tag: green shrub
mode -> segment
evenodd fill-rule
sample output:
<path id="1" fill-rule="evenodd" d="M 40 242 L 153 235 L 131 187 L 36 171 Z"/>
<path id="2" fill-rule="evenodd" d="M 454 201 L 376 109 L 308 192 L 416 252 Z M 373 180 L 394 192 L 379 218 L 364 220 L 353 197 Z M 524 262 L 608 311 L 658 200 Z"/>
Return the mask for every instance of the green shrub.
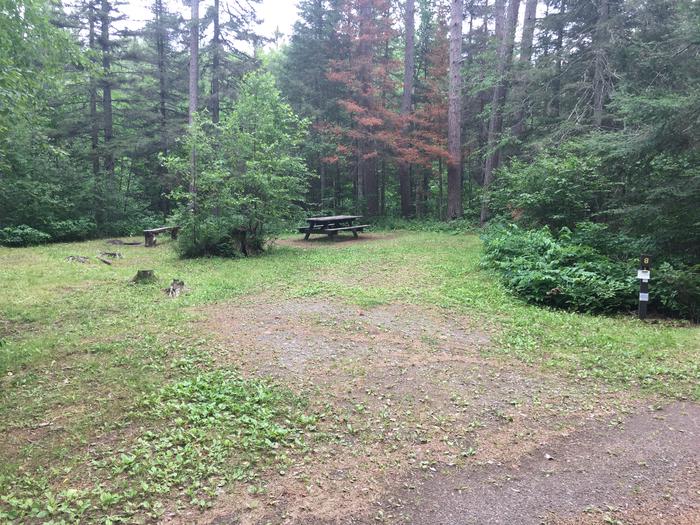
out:
<path id="1" fill-rule="evenodd" d="M 406 219 L 401 217 L 389 216 L 384 217 L 377 217 L 372 220 L 372 227 L 376 229 L 385 230 L 400 230 L 453 233 L 465 233 L 474 231 L 475 223 L 466 219 L 459 219 L 448 221 L 441 221 L 434 219 Z"/>
<path id="2" fill-rule="evenodd" d="M 262 250 L 268 240 L 298 220 L 301 213 L 300 203 L 307 188 L 308 171 L 299 153 L 302 141 L 306 134 L 307 122 L 299 119 L 282 99 L 271 75 L 256 73 L 246 77 L 240 89 L 240 94 L 235 106 L 218 125 L 212 125 L 207 118 L 198 118 L 195 125 L 191 127 L 181 154 L 167 158 L 169 170 L 187 177 L 190 173 L 189 152 L 194 148 L 197 153 L 197 167 L 196 192 L 172 194 L 182 204 L 171 220 L 182 226 L 178 246 L 182 255 L 188 257 L 212 255 L 229 256 L 248 255 Z"/>
<path id="3" fill-rule="evenodd" d="M 60 242 L 65 242 L 80 241 L 92 238 L 96 235 L 97 227 L 93 220 L 84 218 L 52 222 L 45 228 L 50 234 L 53 241 Z"/>
<path id="4" fill-rule="evenodd" d="M 542 154 L 530 162 L 515 160 L 500 170 L 489 197 L 491 207 L 497 215 L 518 221 L 528 226 L 573 227 L 575 223 L 590 219 L 600 208 L 603 197 L 611 188 L 610 183 L 601 175 L 599 170 L 600 160 L 592 156 L 587 156 L 566 150 L 556 155 Z"/>
<path id="5" fill-rule="evenodd" d="M 248 239 L 244 238 L 242 224 L 228 216 L 217 216 L 201 217 L 195 224 L 191 214 L 187 213 L 175 214 L 174 219 L 182 226 L 178 240 L 178 250 L 183 257 L 190 258 L 202 256 L 216 256 L 234 258 L 249 255 L 262 250 L 256 250 L 255 238 L 250 239 L 255 246 L 248 246 Z"/>
<path id="6" fill-rule="evenodd" d="M 48 242 L 51 240 L 51 235 L 26 225 L 19 225 L 19 226 L 0 229 L 0 244 L 3 245 L 13 247 L 19 247 L 36 245 Z"/>
<path id="7" fill-rule="evenodd" d="M 536 230 L 522 230 L 516 226 L 492 228 L 484 237 L 486 258 L 490 265 L 498 270 L 508 287 L 529 302 L 555 307 L 590 312 L 610 312 L 632 307 L 635 300 L 635 275 L 627 264 L 610 260 L 591 247 L 569 243 L 570 230 L 563 230 L 563 240 L 556 239 L 547 228 Z"/>
<path id="8" fill-rule="evenodd" d="M 700 265 L 689 267 L 684 266 L 675 268 L 667 263 L 662 263 L 657 269 L 652 271 L 651 290 L 651 298 L 658 296 L 659 310 L 672 315 L 677 315 L 697 322 L 700 321 Z"/>
<path id="9" fill-rule="evenodd" d="M 607 224 L 587 222 L 582 222 L 577 224 L 569 237 L 571 243 L 588 246 L 611 258 L 626 261 L 636 258 L 643 254 L 659 255 L 658 249 L 653 239 L 646 237 L 636 238 L 623 233 L 611 231 Z"/>

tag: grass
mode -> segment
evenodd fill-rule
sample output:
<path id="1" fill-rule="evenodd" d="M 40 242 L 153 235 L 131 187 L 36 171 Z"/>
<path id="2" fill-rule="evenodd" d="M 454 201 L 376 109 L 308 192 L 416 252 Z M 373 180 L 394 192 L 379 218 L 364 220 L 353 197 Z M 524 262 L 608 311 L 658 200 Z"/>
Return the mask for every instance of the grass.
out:
<path id="1" fill-rule="evenodd" d="M 281 245 L 262 257 L 240 260 L 179 260 L 167 242 L 157 248 L 120 247 L 125 257 L 108 266 L 94 260 L 87 264 L 66 262 L 67 255 L 93 255 L 107 248 L 102 241 L 22 249 L 0 248 L 0 430 L 7 438 L 0 446 L 0 521 L 133 521 L 155 519 L 168 509 L 208 506 L 222 486 L 244 480 L 255 490 L 257 477 L 270 465 L 284 465 L 286 455 L 303 449 L 315 425 L 315 415 L 307 412 L 305 401 L 269 382 L 242 377 L 234 370 L 216 368 L 210 356 L 214 343 L 199 322 L 198 307 L 243 296 L 312 297 L 333 298 L 366 308 L 390 302 L 432 306 L 471 316 L 495 335 L 491 351 L 585 381 L 601 381 L 619 388 L 635 388 L 669 396 L 700 399 L 699 327 L 642 323 L 631 316 L 601 317 L 535 308 L 512 298 L 480 263 L 480 243 L 476 235 L 405 232 L 377 241 L 322 245 L 310 250 Z M 174 278 L 183 279 L 190 291 L 174 301 L 161 291 Z M 134 285 L 129 282 L 138 269 L 154 269 L 159 282 L 149 285 Z"/>

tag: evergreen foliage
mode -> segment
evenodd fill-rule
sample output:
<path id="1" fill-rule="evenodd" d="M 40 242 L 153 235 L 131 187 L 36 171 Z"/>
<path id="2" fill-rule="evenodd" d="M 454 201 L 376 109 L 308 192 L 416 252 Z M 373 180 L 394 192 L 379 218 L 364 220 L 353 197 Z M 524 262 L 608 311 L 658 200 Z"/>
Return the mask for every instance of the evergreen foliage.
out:
<path id="1" fill-rule="evenodd" d="M 182 227 L 179 242 L 180 253 L 189 257 L 204 255 L 234 256 L 249 255 L 262 251 L 267 241 L 293 220 L 299 218 L 299 203 L 303 197 L 308 173 L 300 152 L 306 133 L 307 123 L 299 119 L 282 99 L 270 73 L 252 73 L 242 81 L 237 105 L 228 114 L 224 113 L 220 124 L 208 123 L 201 114 L 187 137 L 185 153 L 195 147 L 197 163 L 196 193 L 179 191 L 177 195 L 182 204 L 173 218 Z M 167 164 L 170 170 L 185 177 L 190 168 L 189 156 L 169 157 Z"/>
<path id="2" fill-rule="evenodd" d="M 415 36 L 405 18 L 410 11 L 402 0 L 300 0 L 297 20 L 287 42 L 270 49 L 257 31 L 256 2 L 202 1 L 198 82 L 200 118 L 191 130 L 188 121 L 190 23 L 182 7 L 166 0 L 150 0 L 151 20 L 126 23 L 127 5 L 115 0 L 82 0 L 66 5 L 46 0 L 0 1 L 0 223 L 4 244 L 12 245 L 136 233 L 148 227 L 181 221 L 183 254 L 237 254 L 259 251 L 270 236 L 293 223 L 300 214 L 356 213 L 374 216 L 374 221 L 397 225 L 397 217 L 435 222 L 450 218 L 508 220 L 526 228 L 569 229 L 602 255 L 617 260 L 612 245 L 601 246 L 601 238 L 625 239 L 629 246 L 645 246 L 658 262 L 684 272 L 700 261 L 700 60 L 700 4 L 691 0 L 588 0 L 464 1 L 461 73 L 461 177 L 448 177 L 448 33 L 452 22 L 449 1 L 415 1 Z M 528 13 L 510 42 L 517 8 Z M 607 227 L 592 236 L 590 222 Z M 409 41 L 414 41 L 414 53 L 404 52 Z"/>

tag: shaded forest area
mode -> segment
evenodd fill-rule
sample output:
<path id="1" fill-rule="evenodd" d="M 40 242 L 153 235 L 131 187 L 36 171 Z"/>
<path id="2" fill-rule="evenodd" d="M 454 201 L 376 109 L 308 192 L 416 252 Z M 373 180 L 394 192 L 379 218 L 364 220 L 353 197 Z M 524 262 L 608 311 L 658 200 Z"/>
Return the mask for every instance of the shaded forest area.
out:
<path id="1" fill-rule="evenodd" d="M 213 0 L 188 2 L 189 19 L 165 0 L 150 1 L 151 17 L 142 24 L 125 19 L 126 6 L 111 0 L 85 0 L 61 3 L 44 0 L 2 0 L 0 8 L 0 242 L 10 246 L 129 234 L 170 221 L 184 226 L 180 248 L 184 255 L 234 255 L 262 250 L 268 238 L 294 225 L 305 214 L 353 212 L 373 217 L 376 224 L 405 225 L 403 220 L 448 221 L 456 228 L 489 224 L 485 235 L 487 255 L 510 287 L 532 302 L 591 311 L 631 309 L 636 301 L 633 270 L 640 253 L 650 253 L 658 264 L 658 310 L 697 319 L 700 299 L 700 82 L 700 3 L 690 0 L 450 0 L 300 0 L 299 18 L 288 41 L 259 36 L 255 1 Z"/>

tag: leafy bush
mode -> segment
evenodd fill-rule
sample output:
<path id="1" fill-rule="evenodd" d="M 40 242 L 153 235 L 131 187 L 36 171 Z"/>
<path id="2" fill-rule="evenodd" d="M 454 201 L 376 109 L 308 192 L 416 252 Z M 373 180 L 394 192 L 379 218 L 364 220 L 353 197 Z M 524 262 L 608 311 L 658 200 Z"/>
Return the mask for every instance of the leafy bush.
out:
<path id="1" fill-rule="evenodd" d="M 633 256 L 625 260 L 618 257 L 609 257 L 598 248 L 616 248 L 619 256 L 624 255 L 625 250 L 619 246 L 626 238 L 617 239 L 603 228 L 586 224 L 579 230 L 571 231 L 566 227 L 555 237 L 548 228 L 525 230 L 515 225 L 493 227 L 484 234 L 485 258 L 487 265 L 497 270 L 507 286 L 528 302 L 554 307 L 586 312 L 614 312 L 634 309 L 638 303 L 638 283 L 636 276 L 638 249 L 645 241 L 638 241 L 629 248 Z M 650 307 L 668 314 L 696 320 L 700 309 L 700 268 L 673 267 L 670 263 L 662 263 L 653 273 Z M 590 239 L 593 231 L 603 235 L 597 246 L 590 246 L 580 241 Z"/>
<path id="2" fill-rule="evenodd" d="M 489 197 L 492 209 L 499 215 L 514 219 L 529 226 L 572 227 L 575 223 L 589 219 L 600 207 L 602 196 L 610 189 L 610 185 L 599 173 L 599 160 L 594 157 L 581 155 L 573 152 L 567 152 L 559 156 L 544 154 L 539 156 L 531 162 L 515 160 L 508 166 L 501 169 Z"/>
<path id="3" fill-rule="evenodd" d="M 589 246 L 608 257 L 624 261 L 637 258 L 642 254 L 659 255 L 655 241 L 649 237 L 635 237 L 622 233 L 612 231 L 607 224 L 587 222 L 582 222 L 577 224 L 567 239 L 574 244 Z"/>
<path id="4" fill-rule="evenodd" d="M 487 261 L 500 272 L 508 286 L 529 302 L 556 307 L 589 312 L 609 312 L 632 307 L 636 299 L 635 290 L 636 283 L 635 276 L 628 264 L 612 261 L 590 247 L 570 243 L 570 230 L 564 230 L 562 240 L 554 238 L 547 227 L 537 230 L 523 230 L 515 226 L 494 228 L 484 236 Z"/>
<path id="5" fill-rule="evenodd" d="M 667 263 L 663 263 L 653 272 L 652 287 L 652 296 L 659 296 L 659 310 L 673 315 L 677 315 L 697 322 L 700 321 L 700 264 L 692 267 L 674 267 Z"/>
<path id="6" fill-rule="evenodd" d="M 233 258 L 247 255 L 262 251 L 262 246 L 250 245 L 244 237 L 243 220 L 238 221 L 230 216 L 204 216 L 194 221 L 191 214 L 181 213 L 174 215 L 179 224 L 183 225 L 178 240 L 178 248 L 182 257 L 216 256 Z M 250 242 L 254 243 L 256 238 L 252 238 Z"/>
<path id="7" fill-rule="evenodd" d="M 50 234 L 53 241 L 59 242 L 82 241 L 94 237 L 96 233 L 97 227 L 94 221 L 85 218 L 73 219 L 53 222 L 48 225 L 46 229 Z"/>
<path id="8" fill-rule="evenodd" d="M 495 215 L 528 227 L 548 226 L 555 229 L 587 221 L 604 222 L 615 232 L 623 233 L 636 242 L 646 244 L 645 250 L 658 256 L 671 257 L 690 265 L 700 262 L 700 155 L 696 151 L 687 153 L 663 152 L 643 148 L 633 155 L 629 149 L 630 137 L 607 133 L 598 133 L 563 144 L 559 149 L 542 152 L 531 161 L 515 160 L 501 169 L 489 193 L 489 203 Z M 623 238 L 606 235 L 607 240 L 621 241 L 615 250 L 625 245 Z M 612 254 L 606 247 L 601 253 Z M 588 243 L 597 238 L 589 235 Z"/>
<path id="9" fill-rule="evenodd" d="M 18 247 L 36 245 L 48 242 L 51 240 L 51 235 L 26 225 L 20 225 L 20 226 L 4 228 L 0 230 L 0 244 L 3 245 L 13 247 Z"/>
<path id="10" fill-rule="evenodd" d="M 445 222 L 432 219 L 406 219 L 401 217 L 387 216 L 373 219 L 372 224 L 373 228 L 377 229 L 392 230 L 403 230 L 432 232 L 463 233 L 472 232 L 474 229 L 474 223 L 466 219 L 459 219 Z"/>
<path id="11" fill-rule="evenodd" d="M 193 147 L 196 151 L 198 168 L 195 191 L 172 195 L 182 203 L 173 218 L 182 228 L 178 246 L 183 256 L 192 257 L 205 255 L 237 256 L 261 252 L 267 241 L 290 223 L 299 219 L 301 212 L 299 205 L 306 189 L 307 169 L 299 153 L 302 140 L 306 132 L 306 122 L 299 119 L 282 99 L 271 75 L 256 73 L 248 76 L 244 81 L 235 108 L 216 126 L 200 118 L 191 129 L 182 156 L 167 159 L 169 171 L 189 175 L 189 153 Z"/>

